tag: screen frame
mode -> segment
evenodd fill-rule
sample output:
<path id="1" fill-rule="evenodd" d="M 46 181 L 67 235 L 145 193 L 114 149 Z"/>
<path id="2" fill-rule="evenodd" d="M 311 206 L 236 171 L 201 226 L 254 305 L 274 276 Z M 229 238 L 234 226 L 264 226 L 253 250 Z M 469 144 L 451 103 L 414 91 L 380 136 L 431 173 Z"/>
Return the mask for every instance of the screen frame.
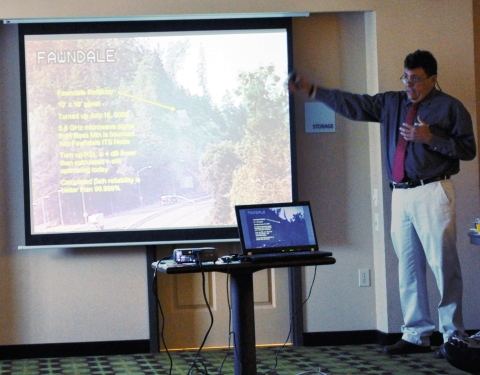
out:
<path id="1" fill-rule="evenodd" d="M 52 233 L 32 234 L 29 153 L 27 102 L 25 59 L 25 35 L 56 34 L 78 34 L 147 32 L 170 31 L 215 30 L 238 30 L 280 28 L 285 28 L 287 33 L 288 67 L 291 72 L 293 64 L 292 31 L 292 20 L 288 17 L 284 18 L 223 19 L 140 21 L 120 22 L 88 22 L 19 24 L 19 41 L 21 100 L 22 139 L 24 193 L 25 237 L 25 247 L 46 247 L 50 246 L 81 247 L 101 246 L 110 244 L 116 245 L 203 243 L 228 242 L 239 241 L 238 228 L 233 226 L 182 228 L 143 230 L 136 230 L 60 233 Z M 289 95 L 290 138 L 292 193 L 292 202 L 297 199 L 296 137 L 293 95 Z"/>

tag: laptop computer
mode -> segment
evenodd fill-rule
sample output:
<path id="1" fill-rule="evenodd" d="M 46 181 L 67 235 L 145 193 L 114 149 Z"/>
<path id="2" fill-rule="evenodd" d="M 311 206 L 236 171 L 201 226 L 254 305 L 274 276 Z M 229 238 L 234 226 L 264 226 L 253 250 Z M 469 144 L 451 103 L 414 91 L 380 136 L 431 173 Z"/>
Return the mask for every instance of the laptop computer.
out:
<path id="1" fill-rule="evenodd" d="M 277 261 L 282 259 L 286 260 L 325 257 L 333 254 L 327 251 L 320 251 L 318 246 L 313 219 L 309 202 L 287 202 L 285 203 L 278 203 L 243 205 L 235 205 L 235 210 L 242 251 L 239 259 L 255 262 Z"/>

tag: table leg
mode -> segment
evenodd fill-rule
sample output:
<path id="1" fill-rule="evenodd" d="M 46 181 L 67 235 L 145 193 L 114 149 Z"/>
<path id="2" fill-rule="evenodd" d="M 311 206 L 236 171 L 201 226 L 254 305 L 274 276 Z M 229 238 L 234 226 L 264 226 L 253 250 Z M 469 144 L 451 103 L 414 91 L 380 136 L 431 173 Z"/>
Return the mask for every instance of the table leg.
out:
<path id="1" fill-rule="evenodd" d="M 254 305 L 253 282 L 253 272 L 245 271 L 240 272 L 235 272 L 231 273 L 232 309 L 232 317 L 234 337 L 234 375 L 252 375 L 257 374 L 256 369 L 255 327 Z"/>

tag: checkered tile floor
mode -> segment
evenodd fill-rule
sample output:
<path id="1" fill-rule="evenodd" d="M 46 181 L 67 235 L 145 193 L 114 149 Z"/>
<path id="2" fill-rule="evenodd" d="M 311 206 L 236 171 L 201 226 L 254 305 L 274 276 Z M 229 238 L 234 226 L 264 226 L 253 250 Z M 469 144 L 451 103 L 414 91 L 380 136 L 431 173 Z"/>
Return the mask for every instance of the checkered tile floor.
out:
<path id="1" fill-rule="evenodd" d="M 344 375 L 351 374 L 374 375 L 419 375 L 466 374 L 450 366 L 447 361 L 434 358 L 434 352 L 423 354 L 413 354 L 405 356 L 386 356 L 381 354 L 381 347 L 377 345 L 349 345 L 345 346 L 311 347 L 284 347 L 276 354 L 278 348 L 257 348 L 257 374 L 282 375 L 311 374 Z M 195 351 L 170 352 L 172 360 L 172 368 L 170 373 L 170 360 L 166 353 L 107 356 L 8 360 L 0 361 L 0 375 L 23 375 L 70 374 L 127 375 L 158 374 L 187 375 L 192 367 Z M 233 374 L 233 353 L 226 350 L 204 350 L 197 359 L 197 365 L 189 374 Z"/>

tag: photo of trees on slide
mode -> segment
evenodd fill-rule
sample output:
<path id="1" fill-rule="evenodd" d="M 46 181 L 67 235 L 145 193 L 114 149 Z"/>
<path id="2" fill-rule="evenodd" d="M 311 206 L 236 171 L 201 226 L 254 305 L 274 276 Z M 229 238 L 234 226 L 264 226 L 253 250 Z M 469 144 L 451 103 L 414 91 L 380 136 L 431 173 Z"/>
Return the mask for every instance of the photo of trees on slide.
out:
<path id="1" fill-rule="evenodd" d="M 30 204 L 32 234 L 224 226 L 236 225 L 233 205 L 291 201 L 292 195 L 288 94 L 285 84 L 288 71 L 286 30 L 257 30 L 245 31 L 177 33 L 60 35 L 26 36 L 25 44 Z"/>

